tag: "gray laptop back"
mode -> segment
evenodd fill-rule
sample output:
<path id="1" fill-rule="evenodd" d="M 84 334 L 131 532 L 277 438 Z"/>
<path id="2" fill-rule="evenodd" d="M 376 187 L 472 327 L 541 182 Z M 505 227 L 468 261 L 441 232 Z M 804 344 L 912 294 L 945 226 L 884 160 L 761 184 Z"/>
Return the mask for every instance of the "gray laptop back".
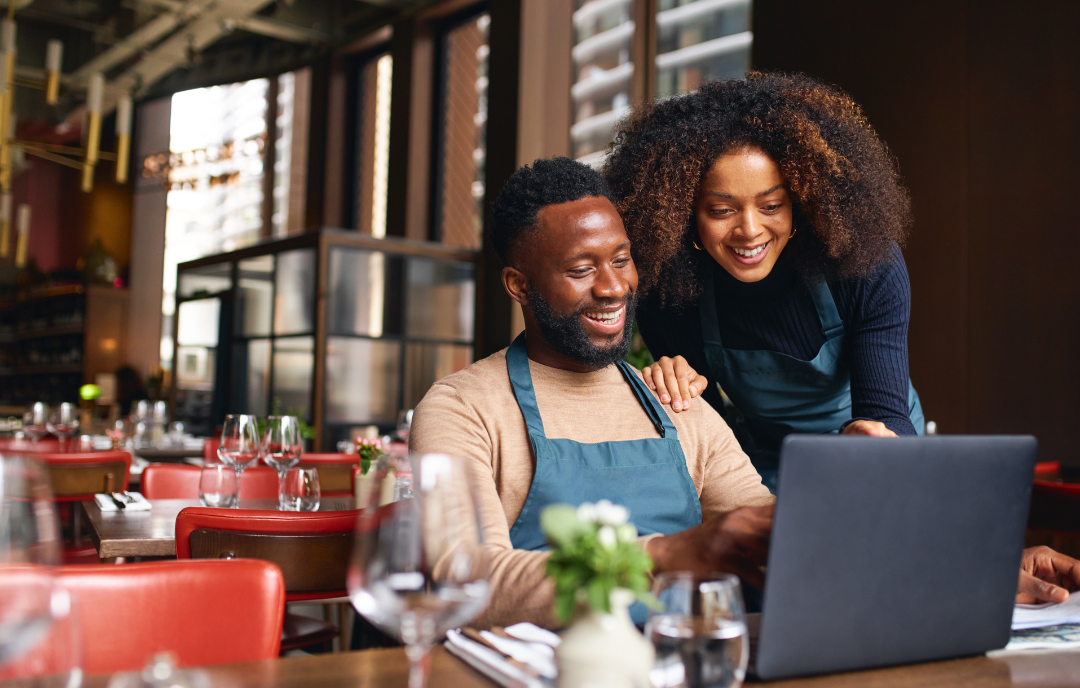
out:
<path id="1" fill-rule="evenodd" d="M 948 436 L 887 439 L 855 437 L 793 435 L 783 440 L 775 517 L 771 541 L 755 673 L 763 679 L 883 666 L 981 653 L 1007 644 L 1029 505 L 1037 443 L 1032 436 Z"/>

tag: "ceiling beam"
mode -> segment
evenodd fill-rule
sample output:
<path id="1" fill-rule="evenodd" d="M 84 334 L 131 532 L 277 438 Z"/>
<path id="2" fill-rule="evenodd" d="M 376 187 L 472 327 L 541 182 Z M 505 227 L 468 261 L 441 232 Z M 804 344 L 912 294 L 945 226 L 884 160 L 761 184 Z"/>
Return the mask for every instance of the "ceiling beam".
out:
<path id="1" fill-rule="evenodd" d="M 331 39 L 328 35 L 315 29 L 269 18 L 254 16 L 239 20 L 236 24 L 236 28 L 285 41 L 299 43 L 327 43 Z"/>

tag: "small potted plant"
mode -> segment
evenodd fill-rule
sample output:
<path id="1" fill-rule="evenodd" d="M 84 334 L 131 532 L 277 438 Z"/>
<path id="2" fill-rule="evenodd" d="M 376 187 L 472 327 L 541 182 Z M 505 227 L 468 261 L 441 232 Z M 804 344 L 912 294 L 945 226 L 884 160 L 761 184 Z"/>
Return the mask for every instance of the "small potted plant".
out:
<path id="1" fill-rule="evenodd" d="M 649 591 L 652 562 L 637 542 L 637 530 L 628 521 L 629 514 L 624 507 L 602 500 L 595 504 L 585 503 L 575 509 L 568 505 L 550 505 L 541 513 L 541 526 L 552 549 L 545 571 L 555 584 L 555 616 L 561 622 L 573 622 L 556 652 L 560 688 L 618 686 L 647 687 L 654 662 L 654 649 L 632 623 L 628 608 L 636 600 L 651 606 L 655 603 Z"/>
<path id="2" fill-rule="evenodd" d="M 381 440 L 375 438 L 371 439 L 359 437 L 356 440 L 356 448 L 362 475 L 366 475 L 369 471 L 372 464 L 377 461 L 379 457 L 385 453 Z"/>

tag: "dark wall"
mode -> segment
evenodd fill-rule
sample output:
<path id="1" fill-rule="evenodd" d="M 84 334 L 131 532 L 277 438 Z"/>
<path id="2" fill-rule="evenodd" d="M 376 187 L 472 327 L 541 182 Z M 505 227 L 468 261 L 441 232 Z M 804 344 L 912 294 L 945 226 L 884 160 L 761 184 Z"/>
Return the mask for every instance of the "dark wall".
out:
<path id="1" fill-rule="evenodd" d="M 912 313 L 909 345 L 912 377 L 929 418 L 945 433 L 1033 433 L 1041 440 L 1041 458 L 1080 464 L 1080 452 L 1073 450 L 1073 428 L 1080 406 L 1080 292 L 1080 213 L 1074 202 L 1080 186 L 1080 53 L 1076 50 L 1080 4 L 1074 0 L 979 0 L 910 0 L 897 4 L 860 0 L 754 0 L 754 68 L 799 71 L 832 82 L 853 95 L 896 156 L 913 198 L 915 222 L 905 254 L 912 284 Z"/>

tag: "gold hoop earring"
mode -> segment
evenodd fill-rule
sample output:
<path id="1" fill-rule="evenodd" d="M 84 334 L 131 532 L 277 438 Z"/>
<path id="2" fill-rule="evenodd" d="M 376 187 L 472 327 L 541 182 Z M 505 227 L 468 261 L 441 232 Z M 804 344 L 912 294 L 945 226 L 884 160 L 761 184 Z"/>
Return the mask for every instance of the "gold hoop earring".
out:
<path id="1" fill-rule="evenodd" d="M 789 239 L 795 236 L 797 229 L 793 222 L 791 233 L 789 237 Z"/>
<path id="2" fill-rule="evenodd" d="M 696 240 L 692 240 L 692 244 L 694 248 L 695 249 L 699 251 L 703 250 L 701 246 L 699 246 Z"/>

